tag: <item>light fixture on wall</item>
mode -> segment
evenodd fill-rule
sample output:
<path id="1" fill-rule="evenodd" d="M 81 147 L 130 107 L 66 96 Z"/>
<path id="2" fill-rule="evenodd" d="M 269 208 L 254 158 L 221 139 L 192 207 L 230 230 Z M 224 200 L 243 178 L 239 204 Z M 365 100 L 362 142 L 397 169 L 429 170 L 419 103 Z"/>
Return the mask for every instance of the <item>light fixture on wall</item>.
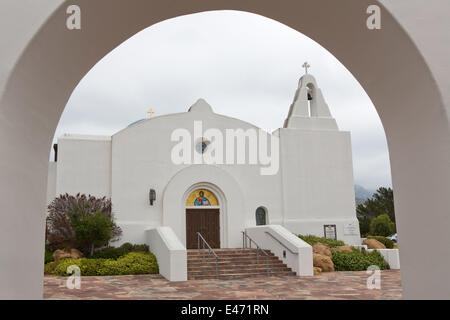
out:
<path id="1" fill-rule="evenodd" d="M 149 193 L 149 197 L 150 205 L 154 206 L 153 205 L 153 203 L 156 199 L 156 191 L 154 189 L 150 189 Z"/>

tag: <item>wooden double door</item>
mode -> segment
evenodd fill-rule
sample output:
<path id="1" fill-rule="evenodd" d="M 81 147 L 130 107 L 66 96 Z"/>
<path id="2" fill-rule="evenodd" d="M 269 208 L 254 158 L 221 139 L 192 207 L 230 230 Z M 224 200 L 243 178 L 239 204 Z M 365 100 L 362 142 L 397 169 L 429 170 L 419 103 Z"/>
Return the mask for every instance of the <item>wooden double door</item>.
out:
<path id="1" fill-rule="evenodd" d="M 220 248 L 220 209 L 186 209 L 186 245 L 187 249 L 194 249 L 198 248 L 198 239 L 197 232 L 200 232 L 201 234 L 209 244 L 213 248 Z"/>

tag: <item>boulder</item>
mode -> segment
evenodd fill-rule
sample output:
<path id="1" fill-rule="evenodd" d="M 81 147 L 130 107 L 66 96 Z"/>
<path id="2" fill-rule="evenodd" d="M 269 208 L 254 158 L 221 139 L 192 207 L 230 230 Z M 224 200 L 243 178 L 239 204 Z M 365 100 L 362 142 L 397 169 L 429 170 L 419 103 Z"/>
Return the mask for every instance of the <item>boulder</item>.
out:
<path id="1" fill-rule="evenodd" d="M 318 275 L 321 274 L 322 270 L 322 269 L 318 267 L 314 267 L 313 269 L 314 273 L 314 275 Z"/>
<path id="2" fill-rule="evenodd" d="M 60 260 L 65 259 L 78 259 L 82 257 L 83 257 L 83 253 L 76 249 L 71 249 L 70 252 L 68 252 L 64 250 L 56 250 L 53 254 L 54 259 L 55 263 L 55 266 L 59 264 Z"/>
<path id="3" fill-rule="evenodd" d="M 72 260 L 73 259 L 79 259 L 83 257 L 83 253 L 80 251 L 76 249 L 72 248 L 70 252 Z"/>
<path id="4" fill-rule="evenodd" d="M 353 251 L 351 246 L 345 245 L 343 246 L 338 246 L 330 249 L 333 251 L 336 252 L 349 252 L 351 253 Z"/>
<path id="5" fill-rule="evenodd" d="M 324 244 L 320 243 L 315 243 L 317 244 L 314 244 L 312 248 L 313 248 L 313 253 L 322 255 L 326 256 L 331 257 L 331 252 L 328 246 Z"/>
<path id="6" fill-rule="evenodd" d="M 363 241 L 363 245 L 367 245 L 368 249 L 386 249 L 385 245 L 377 240 L 375 239 L 366 239 Z"/>
<path id="7" fill-rule="evenodd" d="M 59 264 L 60 260 L 68 258 L 71 258 L 71 253 L 67 252 L 63 250 L 59 250 L 59 249 L 53 253 L 53 257 L 56 265 Z"/>
<path id="8" fill-rule="evenodd" d="M 314 253 L 313 254 L 313 266 L 316 267 L 320 268 L 322 272 L 331 272 L 335 271 L 334 266 L 334 264 L 331 258 L 331 257 L 325 255 Z"/>

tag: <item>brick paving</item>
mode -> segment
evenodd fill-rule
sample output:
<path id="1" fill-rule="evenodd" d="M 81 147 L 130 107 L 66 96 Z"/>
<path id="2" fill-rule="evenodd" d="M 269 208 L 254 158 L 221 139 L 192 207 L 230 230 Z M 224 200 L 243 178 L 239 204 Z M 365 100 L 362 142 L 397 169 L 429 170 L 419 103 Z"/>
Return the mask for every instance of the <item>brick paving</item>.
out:
<path id="1" fill-rule="evenodd" d="M 114 299 L 177 300 L 204 300 L 225 299 L 244 300 L 285 299 L 290 300 L 305 299 L 309 300 L 326 299 L 361 299 L 365 300 L 380 299 L 401 299 L 402 293 L 400 274 L 399 270 L 389 270 L 381 272 L 381 290 L 368 290 L 366 284 L 368 276 L 365 272 L 341 272 L 325 273 L 311 277 L 266 277 L 230 280 L 194 280 L 183 282 L 170 282 L 158 275 L 111 276 L 99 277 L 82 277 L 81 289 L 67 289 L 65 283 L 67 278 L 50 276 L 44 276 L 44 299 Z"/>

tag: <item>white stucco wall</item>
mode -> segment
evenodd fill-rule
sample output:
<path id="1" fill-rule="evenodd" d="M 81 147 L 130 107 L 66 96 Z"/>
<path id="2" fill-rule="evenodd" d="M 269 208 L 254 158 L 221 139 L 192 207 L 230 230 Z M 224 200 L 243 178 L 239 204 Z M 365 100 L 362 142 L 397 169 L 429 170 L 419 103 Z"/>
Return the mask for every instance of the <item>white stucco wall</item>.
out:
<path id="1" fill-rule="evenodd" d="M 47 187 L 47 198 L 46 196 L 47 202 L 45 203 L 49 204 L 55 198 L 56 194 L 56 187 L 57 167 L 57 163 L 55 162 L 49 162 L 48 172 Z"/>
<path id="2" fill-rule="evenodd" d="M 267 223 L 283 225 L 293 233 L 324 235 L 324 224 L 335 224 L 337 228 L 337 238 L 352 244 L 359 244 L 359 227 L 355 212 L 351 147 L 349 132 L 340 132 L 335 125 L 324 131 L 308 128 L 281 128 L 274 133 L 280 140 L 280 168 L 275 175 L 261 175 L 259 164 L 175 164 L 172 160 L 172 149 L 179 141 L 171 141 L 171 136 L 174 131 L 181 128 L 187 129 L 191 134 L 192 161 L 198 142 L 194 135 L 194 121 L 202 121 L 202 133 L 211 128 L 219 129 L 226 138 L 226 129 L 259 130 L 255 126 L 237 119 L 215 114 L 205 101 L 200 100 L 186 112 L 168 115 L 140 121 L 122 130 L 111 137 L 72 135 L 65 135 L 58 140 L 58 153 L 56 194 L 67 192 L 74 195 L 79 192 L 99 196 L 111 196 L 115 216 L 123 231 L 122 239 L 116 245 L 126 242 L 142 243 L 146 241 L 145 230 L 151 227 L 170 226 L 184 245 L 186 240 L 185 201 L 193 186 L 210 189 L 219 198 L 221 247 L 238 247 L 242 244 L 240 232 L 245 228 L 256 226 L 255 210 L 259 207 L 264 207 L 267 213 Z M 344 234 L 344 226 L 351 223 L 356 224 L 356 233 L 351 236 Z M 156 190 L 156 201 L 150 206 L 149 189 Z M 304 117 L 301 124 L 320 119 Z"/>
<path id="3" fill-rule="evenodd" d="M 124 230 L 144 230 L 149 226 L 170 225 L 183 243 L 185 242 L 185 212 L 183 195 L 192 185 L 203 182 L 215 184 L 225 194 L 221 206 L 221 215 L 226 213 L 226 218 L 221 218 L 221 226 L 229 238 L 221 236 L 221 245 L 225 247 L 237 247 L 241 244 L 239 233 L 246 226 L 256 226 L 255 211 L 260 206 L 267 208 L 270 223 L 282 223 L 282 216 L 280 174 L 269 176 L 260 176 L 260 165 L 177 165 L 171 161 L 171 150 L 178 142 L 171 142 L 171 135 L 174 130 L 184 128 L 190 131 L 193 137 L 194 121 L 201 120 L 203 125 L 203 132 L 209 128 L 216 128 L 224 132 L 228 129 L 259 129 L 252 125 L 239 120 L 219 115 L 204 109 L 192 108 L 190 112 L 168 115 L 145 120 L 124 129 L 112 136 L 112 199 L 117 220 Z M 156 190 L 156 200 L 152 207 L 149 203 L 149 192 L 151 188 Z M 176 183 L 176 189 L 169 188 L 171 181 L 177 176 L 182 179 Z M 164 193 L 169 189 L 174 190 L 172 196 L 168 197 Z M 130 239 L 124 232 L 122 242 Z M 192 141 L 192 151 L 194 154 L 196 141 Z M 174 208 L 174 213 L 166 208 Z"/>
<path id="4" fill-rule="evenodd" d="M 64 135 L 58 139 L 58 156 L 57 167 L 56 190 L 56 195 L 67 193 L 74 195 L 78 193 L 90 194 L 94 196 L 101 197 L 105 196 L 110 197 L 111 193 L 111 137 L 76 135 Z"/>
<path id="5" fill-rule="evenodd" d="M 282 178 L 284 226 L 295 233 L 324 236 L 324 225 L 336 225 L 337 238 L 349 244 L 360 244 L 359 225 L 356 217 L 353 172 L 350 133 L 334 130 L 321 131 L 283 128 L 279 130 L 280 140 L 280 151 Z M 344 226 L 351 223 L 355 224 L 357 229 L 354 235 L 344 235 Z"/>

